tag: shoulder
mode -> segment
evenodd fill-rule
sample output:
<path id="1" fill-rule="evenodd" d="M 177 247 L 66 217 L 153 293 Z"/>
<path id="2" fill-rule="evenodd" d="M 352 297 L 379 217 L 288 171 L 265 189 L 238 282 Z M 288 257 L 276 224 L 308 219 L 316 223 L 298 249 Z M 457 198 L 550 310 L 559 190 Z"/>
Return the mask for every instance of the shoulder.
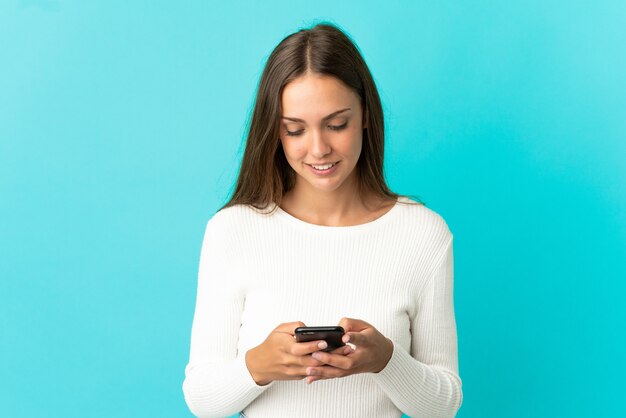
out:
<path id="1" fill-rule="evenodd" d="M 269 212 L 270 208 L 264 210 L 260 210 L 248 205 L 236 204 L 219 210 L 209 217 L 206 223 L 206 231 L 221 237 L 239 235 L 247 230 L 254 229 L 257 225 Z"/>
<path id="2" fill-rule="evenodd" d="M 400 211 L 405 215 L 400 218 L 410 226 L 418 227 L 419 228 L 430 231 L 435 234 L 448 235 L 452 236 L 452 232 L 448 224 L 442 215 L 433 209 L 426 206 L 422 203 L 405 196 L 401 196 L 399 200 Z"/>
<path id="3" fill-rule="evenodd" d="M 423 273 L 423 277 L 428 277 L 446 254 L 452 254 L 452 248 L 453 234 L 447 222 L 441 214 L 421 203 L 408 198 L 402 198 L 406 204 L 401 204 L 399 209 L 400 215 L 395 218 L 399 221 L 396 227 L 398 241 L 402 244 L 403 251 L 411 254 L 411 258 Z"/>
<path id="4" fill-rule="evenodd" d="M 237 249 L 241 242 L 242 228 L 249 224 L 245 219 L 247 209 L 241 205 L 235 205 L 217 211 L 207 217 L 202 242 L 202 246 L 205 252 L 213 254 L 214 257 L 220 257 L 227 259 L 236 253 Z"/>
<path id="5" fill-rule="evenodd" d="M 396 222 L 394 230 L 399 242 L 403 243 L 416 251 L 429 257 L 436 257 L 446 251 L 453 239 L 453 234 L 447 222 L 442 215 L 435 210 L 426 206 L 422 203 L 404 196 L 399 199 L 398 216 L 394 218 Z"/>

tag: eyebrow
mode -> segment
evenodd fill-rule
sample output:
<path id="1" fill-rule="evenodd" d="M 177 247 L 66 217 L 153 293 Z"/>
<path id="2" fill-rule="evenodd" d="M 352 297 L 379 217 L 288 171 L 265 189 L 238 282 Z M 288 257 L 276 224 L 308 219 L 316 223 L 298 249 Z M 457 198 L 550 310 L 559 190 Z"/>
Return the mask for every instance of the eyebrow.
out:
<path id="1" fill-rule="evenodd" d="M 339 114 L 352 109 L 350 108 L 345 108 L 340 110 L 339 110 L 332 113 L 328 115 L 321 119 L 324 121 L 328 120 Z M 300 122 L 304 123 L 305 121 L 301 119 L 292 117 L 282 116 L 282 119 L 285 119 L 296 122 Z"/>

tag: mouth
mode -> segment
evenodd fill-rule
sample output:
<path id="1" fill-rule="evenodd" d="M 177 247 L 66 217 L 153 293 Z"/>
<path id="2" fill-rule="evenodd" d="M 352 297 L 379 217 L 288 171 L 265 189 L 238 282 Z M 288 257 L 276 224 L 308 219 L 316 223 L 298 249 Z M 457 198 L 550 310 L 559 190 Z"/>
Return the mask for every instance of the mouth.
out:
<path id="1" fill-rule="evenodd" d="M 323 168 L 323 169 L 319 171 L 323 171 L 331 168 L 338 164 L 341 161 L 337 161 L 335 162 L 323 164 L 312 164 L 304 163 L 307 165 L 315 169 L 318 169 L 319 167 Z"/>
<path id="2" fill-rule="evenodd" d="M 317 167 L 323 167 L 320 169 L 313 165 L 304 163 L 311 168 L 309 169 L 314 173 L 318 175 L 330 175 L 330 174 L 335 172 L 337 165 L 341 162 L 339 161 L 336 162 L 327 164 L 326 165 L 318 166 Z"/>

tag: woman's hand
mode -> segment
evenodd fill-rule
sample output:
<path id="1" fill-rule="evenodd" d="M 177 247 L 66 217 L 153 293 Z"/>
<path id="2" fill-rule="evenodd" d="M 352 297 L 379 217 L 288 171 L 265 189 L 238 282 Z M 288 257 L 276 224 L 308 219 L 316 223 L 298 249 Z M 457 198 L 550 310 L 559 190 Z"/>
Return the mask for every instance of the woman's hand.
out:
<path id="1" fill-rule="evenodd" d="M 312 365 L 306 368 L 307 377 L 305 381 L 309 384 L 317 380 L 347 376 L 351 374 L 372 372 L 377 373 L 384 369 L 393 354 L 393 342 L 382 334 L 371 325 L 364 321 L 350 318 L 342 318 L 338 325 L 343 327 L 345 331 L 343 338 L 344 343 L 349 343 L 355 346 L 355 351 L 347 355 L 321 352 L 314 352 L 311 356 L 325 364 L 321 366 Z"/>
<path id="2" fill-rule="evenodd" d="M 313 358 L 311 354 L 327 347 L 326 342 L 322 340 L 307 342 L 296 342 L 294 335 L 295 328 L 305 326 L 304 322 L 291 322 L 281 324 L 272 331 L 263 343 L 247 352 L 245 356 L 246 365 L 251 375 L 257 384 L 263 386 L 274 380 L 300 380 L 307 376 L 307 367 L 324 365 L 324 363 Z M 352 351 L 349 346 L 342 346 L 328 353 L 339 356 Z"/>

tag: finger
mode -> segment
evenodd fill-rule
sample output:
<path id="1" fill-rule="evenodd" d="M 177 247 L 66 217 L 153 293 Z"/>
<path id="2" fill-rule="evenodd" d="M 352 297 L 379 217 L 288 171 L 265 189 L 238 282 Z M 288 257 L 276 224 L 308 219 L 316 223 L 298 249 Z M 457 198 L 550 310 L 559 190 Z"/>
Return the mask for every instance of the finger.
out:
<path id="1" fill-rule="evenodd" d="M 338 325 L 342 327 L 346 333 L 350 331 L 357 331 L 355 332 L 361 331 L 367 328 L 371 327 L 371 325 L 365 321 L 353 318 L 344 317 L 339 321 Z"/>
<path id="2" fill-rule="evenodd" d="M 366 336 L 362 333 L 356 332 L 350 332 L 343 335 L 342 340 L 345 344 L 349 344 L 353 346 L 361 346 L 366 345 L 368 340 Z"/>
<path id="3" fill-rule="evenodd" d="M 306 326 L 302 321 L 296 321 L 294 322 L 290 322 L 282 323 L 275 328 L 275 331 L 289 333 L 290 335 L 294 335 L 294 331 L 297 327 L 301 327 Z"/>
<path id="4" fill-rule="evenodd" d="M 307 355 L 305 356 L 294 356 L 293 359 L 294 363 L 299 365 L 302 366 L 303 370 L 303 374 L 305 374 L 305 371 L 306 367 L 310 367 L 321 366 L 325 364 L 325 363 L 312 357 L 311 355 Z"/>
<path id="5" fill-rule="evenodd" d="M 347 355 L 353 352 L 354 350 L 353 346 L 347 345 L 340 347 L 329 352 L 332 354 L 334 354 Z"/>
<path id="6" fill-rule="evenodd" d="M 311 367 L 307 368 L 306 372 L 307 376 L 310 376 L 317 379 L 332 378 L 344 377 L 350 374 L 345 370 L 330 366 L 321 366 L 317 367 Z"/>
<path id="7" fill-rule="evenodd" d="M 285 373 L 296 378 L 302 379 L 307 376 L 307 369 L 310 367 L 317 367 L 325 365 L 324 363 L 314 358 L 310 355 L 302 356 L 294 356 L 286 353 L 281 363 L 281 367 L 286 367 L 289 371 Z"/>
<path id="8" fill-rule="evenodd" d="M 316 340 L 318 341 L 304 342 L 296 342 L 292 345 L 290 350 L 293 355 L 302 356 L 327 348 L 327 343 L 323 340 Z"/>
<path id="9" fill-rule="evenodd" d="M 313 358 L 333 367 L 346 370 L 352 368 L 354 364 L 354 358 L 344 355 L 333 354 L 319 351 L 312 354 Z"/>
<path id="10" fill-rule="evenodd" d="M 306 379 L 307 384 L 309 384 L 319 380 L 327 380 L 332 378 L 329 378 L 321 376 L 307 376 Z"/>
<path id="11" fill-rule="evenodd" d="M 315 358 L 311 355 L 305 355 L 307 356 L 295 357 L 295 361 L 299 361 L 298 364 L 304 367 L 313 366 L 311 367 L 325 365 L 325 363 Z M 354 352 L 353 347 L 347 345 L 336 349 L 329 353 L 341 356 L 345 356 L 350 354 Z"/>
<path id="12" fill-rule="evenodd" d="M 310 384 L 318 380 L 322 380 L 326 378 L 319 376 L 307 376 L 306 379 L 306 383 L 309 384 Z"/>

